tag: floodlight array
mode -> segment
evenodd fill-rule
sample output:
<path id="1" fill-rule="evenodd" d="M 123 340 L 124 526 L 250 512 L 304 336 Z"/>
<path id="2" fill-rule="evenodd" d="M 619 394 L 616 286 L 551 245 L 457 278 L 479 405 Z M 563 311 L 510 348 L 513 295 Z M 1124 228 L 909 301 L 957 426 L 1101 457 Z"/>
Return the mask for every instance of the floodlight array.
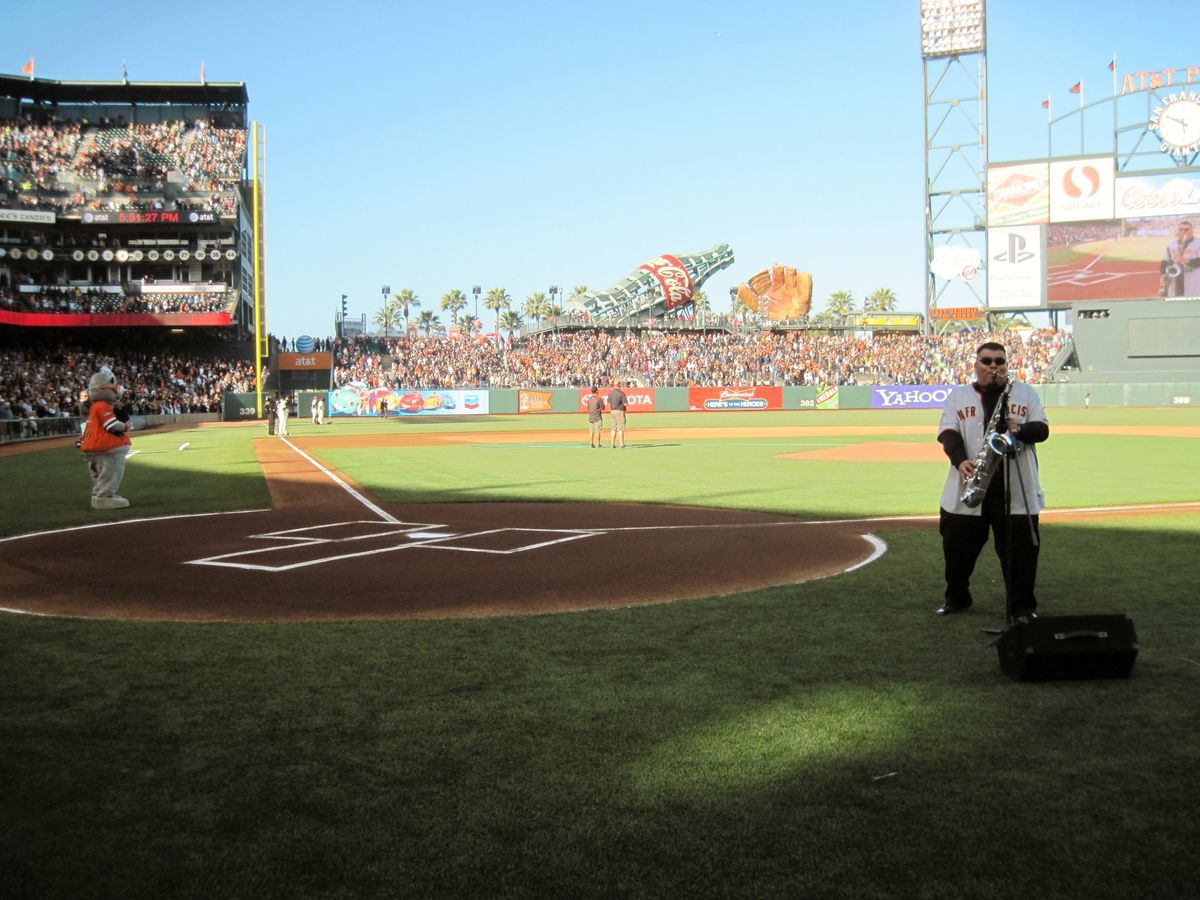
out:
<path id="1" fill-rule="evenodd" d="M 982 51 L 984 47 L 984 0 L 921 0 L 921 47 L 924 58 Z"/>

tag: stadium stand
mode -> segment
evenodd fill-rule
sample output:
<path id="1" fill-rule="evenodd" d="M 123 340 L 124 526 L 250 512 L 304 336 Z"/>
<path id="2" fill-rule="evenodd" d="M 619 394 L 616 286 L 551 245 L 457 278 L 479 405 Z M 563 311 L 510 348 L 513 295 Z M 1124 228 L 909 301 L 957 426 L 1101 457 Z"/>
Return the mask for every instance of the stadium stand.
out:
<path id="1" fill-rule="evenodd" d="M 1023 381 L 1045 382 L 1066 336 L 1061 332 L 1042 329 L 1001 335 L 969 332 L 938 336 L 880 334 L 869 337 L 793 331 L 744 334 L 698 333 L 613 334 L 589 331 L 531 335 L 521 342 L 497 342 L 480 338 L 410 337 L 388 338 L 364 337 L 335 342 L 335 387 L 355 381 L 381 387 L 429 389 L 472 387 L 510 388 L 571 387 L 608 383 L 617 378 L 632 379 L 647 387 L 746 385 L 750 384 L 815 385 L 958 383 L 970 369 L 976 347 L 986 339 L 1004 340 L 1011 349 L 1012 369 Z"/>
<path id="2" fill-rule="evenodd" d="M 0 76 L 0 325 L 23 327 L 173 327 L 228 326 L 247 336 L 252 322 L 252 266 L 245 249 L 253 244 L 242 191 L 247 149 L 246 93 L 244 84 L 174 84 L 47 81 Z"/>

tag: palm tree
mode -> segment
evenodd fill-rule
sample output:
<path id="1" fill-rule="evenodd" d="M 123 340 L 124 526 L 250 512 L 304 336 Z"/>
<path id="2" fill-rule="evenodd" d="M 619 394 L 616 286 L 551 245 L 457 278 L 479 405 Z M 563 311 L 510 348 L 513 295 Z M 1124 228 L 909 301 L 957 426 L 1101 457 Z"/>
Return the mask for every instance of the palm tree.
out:
<path id="1" fill-rule="evenodd" d="M 508 333 L 509 338 L 511 339 L 514 331 L 521 329 L 524 325 L 524 320 L 522 315 L 519 311 L 511 310 L 506 310 L 503 315 L 498 317 L 497 324 L 497 329 L 503 327 Z"/>
<path id="2" fill-rule="evenodd" d="M 454 289 L 442 295 L 440 305 L 441 310 L 448 310 L 451 315 L 451 323 L 458 323 L 458 314 L 467 304 L 466 298 L 462 290 Z"/>
<path id="3" fill-rule="evenodd" d="M 856 303 L 850 291 L 842 290 L 834 292 L 829 298 L 826 306 L 832 318 L 843 320 L 852 315 L 856 310 Z"/>
<path id="4" fill-rule="evenodd" d="M 885 287 L 881 287 L 872 292 L 864 301 L 864 312 L 891 312 L 895 310 L 897 301 L 894 291 Z"/>
<path id="5" fill-rule="evenodd" d="M 374 323 L 382 328 L 385 337 L 389 336 L 391 328 L 396 326 L 398 319 L 398 309 L 393 300 L 388 300 L 384 304 L 375 314 L 373 318 Z"/>
<path id="6" fill-rule="evenodd" d="M 731 315 L 736 316 L 746 315 L 750 312 L 749 308 L 739 295 L 736 294 L 731 297 Z"/>
<path id="7" fill-rule="evenodd" d="M 406 330 L 409 323 L 409 315 L 410 307 L 417 307 L 421 306 L 421 302 L 410 288 L 405 288 L 393 295 L 393 300 L 403 311 L 403 316 L 406 328 Z"/>
<path id="8" fill-rule="evenodd" d="M 499 320 L 501 311 L 511 308 L 511 298 L 503 287 L 497 287 L 489 290 L 486 296 L 484 304 L 485 308 L 496 311 L 496 326 L 495 330 L 499 335 L 500 327 Z"/>
<path id="9" fill-rule="evenodd" d="M 424 330 L 425 335 L 428 337 L 432 331 L 436 330 L 440 333 L 444 330 L 437 315 L 431 310 L 424 310 L 419 315 L 417 319 L 417 325 Z"/>
<path id="10" fill-rule="evenodd" d="M 549 305 L 546 296 L 543 292 L 535 292 L 526 298 L 522 311 L 524 315 L 534 319 L 539 326 L 541 321 L 546 316 Z"/>
<path id="11" fill-rule="evenodd" d="M 567 299 L 569 304 L 575 304 L 577 306 L 581 297 L 589 291 L 587 285 L 581 284 L 573 287 Z"/>
<path id="12" fill-rule="evenodd" d="M 698 290 L 693 294 L 692 303 L 693 313 L 703 321 L 711 311 L 711 302 L 706 293 L 702 290 Z"/>

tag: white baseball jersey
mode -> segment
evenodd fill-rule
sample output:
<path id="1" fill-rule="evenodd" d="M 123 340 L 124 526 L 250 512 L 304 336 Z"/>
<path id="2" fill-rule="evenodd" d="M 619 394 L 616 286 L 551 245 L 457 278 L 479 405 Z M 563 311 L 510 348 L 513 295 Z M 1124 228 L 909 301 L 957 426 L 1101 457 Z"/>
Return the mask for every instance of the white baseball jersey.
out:
<path id="1" fill-rule="evenodd" d="M 972 383 L 953 388 L 946 399 L 939 425 L 938 434 L 948 430 L 958 431 L 962 436 L 968 457 L 974 460 L 983 444 L 987 423 L 983 398 Z M 1044 508 L 1045 502 L 1038 475 L 1037 457 L 1034 445 L 1020 444 L 1010 478 L 1011 510 L 1013 514 L 1038 513 Z M 1040 396 L 1025 382 L 1014 382 L 1008 399 L 1010 422 L 1022 424 L 1033 421 L 1048 422 Z M 940 502 L 941 508 L 949 512 L 964 515 L 982 515 L 982 507 L 969 508 L 960 501 L 963 481 L 957 469 L 950 465 Z M 992 478 L 1003 479 L 1002 463 Z"/>

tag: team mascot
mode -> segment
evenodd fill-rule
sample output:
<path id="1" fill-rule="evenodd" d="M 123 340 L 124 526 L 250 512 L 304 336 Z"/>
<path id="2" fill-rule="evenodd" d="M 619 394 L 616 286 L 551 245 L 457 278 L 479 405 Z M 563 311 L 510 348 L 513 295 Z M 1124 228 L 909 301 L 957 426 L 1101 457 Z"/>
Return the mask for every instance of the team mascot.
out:
<path id="1" fill-rule="evenodd" d="M 88 392 L 90 404 L 87 422 L 79 445 L 87 460 L 92 484 L 91 505 L 92 509 L 116 509 L 128 507 L 130 501 L 116 494 L 124 475 L 127 455 L 131 444 L 129 433 L 132 429 L 128 412 L 114 408 L 118 397 L 118 385 L 111 369 L 104 367 L 90 379 Z"/>

